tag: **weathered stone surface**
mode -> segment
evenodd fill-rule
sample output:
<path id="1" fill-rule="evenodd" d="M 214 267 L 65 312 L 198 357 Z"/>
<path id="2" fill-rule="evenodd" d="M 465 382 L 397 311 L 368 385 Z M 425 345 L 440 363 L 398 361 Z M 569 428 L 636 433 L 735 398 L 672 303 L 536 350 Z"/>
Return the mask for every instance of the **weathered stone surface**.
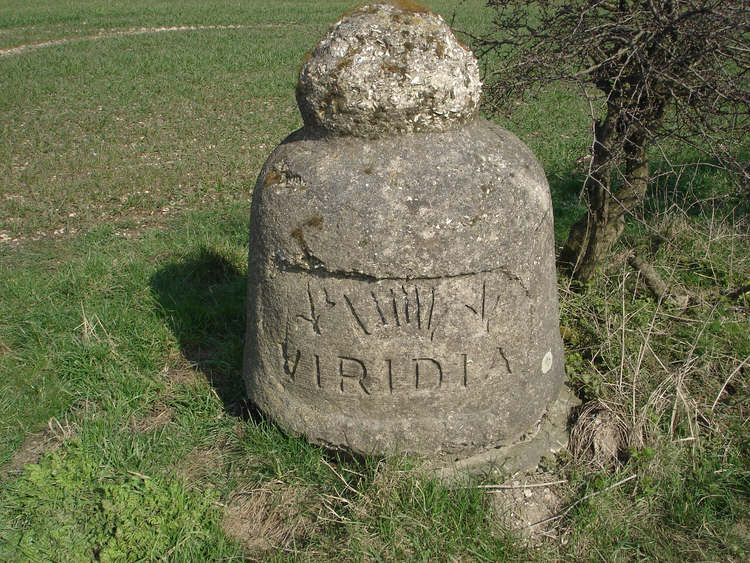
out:
<path id="1" fill-rule="evenodd" d="M 248 329 L 245 353 L 245 376 L 249 398 L 284 427 L 317 442 L 366 454 L 420 453 L 445 462 L 460 459 L 467 468 L 506 460 L 513 465 L 528 465 L 561 444 L 567 399 L 560 399 L 565 374 L 558 321 L 551 204 L 544 172 L 527 147 L 509 132 L 482 119 L 456 116 L 424 131 L 414 131 L 414 119 L 395 110 L 388 122 L 370 118 L 366 107 L 358 114 L 352 109 L 352 129 L 337 129 L 306 116 L 306 126 L 288 137 L 269 157 L 261 172 L 253 195 L 248 283 Z M 377 35 L 386 44 L 424 35 L 419 22 L 403 27 L 382 28 Z M 373 17 L 384 12 L 391 20 L 394 8 L 364 8 L 348 17 Z M 360 23 L 344 34 L 341 22 L 334 33 L 357 37 Z M 336 43 L 328 36 L 320 45 Z"/>
<path id="2" fill-rule="evenodd" d="M 320 127 L 335 133 L 368 137 L 378 137 L 386 134 L 416 131 L 442 131 L 467 120 L 477 111 L 481 90 L 477 62 L 470 50 L 460 43 L 440 16 L 432 13 L 412 2 L 397 2 L 393 4 L 376 4 L 358 8 L 337 22 L 310 55 L 300 74 L 297 97 L 305 124 Z"/>
<path id="3" fill-rule="evenodd" d="M 563 377 L 563 361 L 559 334 L 552 232 L 552 212 L 546 180 L 537 161 L 514 135 L 484 120 L 479 120 L 443 133 L 417 133 L 375 140 L 320 136 L 307 128 L 294 133 L 268 158 L 256 186 L 251 216 L 249 334 L 246 365 L 250 397 L 286 427 L 323 443 L 346 446 L 363 453 L 409 452 L 466 455 L 518 439 L 540 419 L 560 391 Z"/>

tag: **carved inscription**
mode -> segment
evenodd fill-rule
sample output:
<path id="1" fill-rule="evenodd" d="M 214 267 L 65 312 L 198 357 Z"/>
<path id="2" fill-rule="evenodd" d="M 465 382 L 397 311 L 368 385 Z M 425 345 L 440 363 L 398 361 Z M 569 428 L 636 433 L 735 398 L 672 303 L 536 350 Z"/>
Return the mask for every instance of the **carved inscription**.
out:
<path id="1" fill-rule="evenodd" d="M 314 333 L 319 335 L 321 334 L 319 320 L 320 322 L 320 314 L 316 310 L 315 300 L 313 296 L 311 287 L 308 281 L 307 288 L 307 294 L 309 305 L 309 311 L 307 315 L 303 314 L 297 314 L 296 318 L 309 322 Z"/>
<path id="2" fill-rule="evenodd" d="M 356 381 L 363 392 L 367 395 L 371 394 L 365 385 L 365 380 L 367 377 L 367 370 L 365 364 L 359 359 L 350 357 L 338 356 L 340 382 L 339 386 L 342 393 L 345 392 L 345 381 L 349 380 Z"/>
<path id="3" fill-rule="evenodd" d="M 435 306 L 435 287 L 422 291 L 416 286 L 409 288 L 402 284 L 398 289 L 390 288 L 385 300 L 389 305 L 381 308 L 381 302 L 375 292 L 371 292 L 372 299 L 382 324 L 385 326 L 392 323 L 399 327 L 414 324 L 418 330 L 425 330 L 430 334 L 433 327 L 433 317 Z"/>
<path id="4" fill-rule="evenodd" d="M 279 343 L 283 372 L 290 382 L 327 391 L 336 390 L 341 393 L 366 395 L 381 394 L 391 394 L 403 392 L 433 390 L 444 388 L 460 389 L 469 386 L 469 367 L 470 361 L 466 353 L 456 354 L 449 358 L 424 357 L 392 359 L 370 359 L 348 355 L 339 355 L 331 356 L 317 353 L 309 354 L 300 349 L 293 350 L 289 342 Z"/>
<path id="5" fill-rule="evenodd" d="M 298 302 L 298 309 L 293 316 L 295 320 L 308 325 L 313 335 L 323 336 L 330 323 L 348 322 L 355 331 L 365 336 L 370 336 L 385 329 L 399 329 L 414 334 L 421 333 L 433 340 L 437 326 L 435 321 L 437 300 L 435 287 L 421 288 L 417 286 L 400 285 L 395 287 L 371 287 L 366 292 L 360 293 L 349 290 L 335 292 L 324 286 L 318 286 L 308 281 L 304 295 L 304 299 Z M 330 297 L 337 293 L 336 301 Z"/>
<path id="6" fill-rule="evenodd" d="M 301 356 L 301 351 L 297 349 L 293 361 L 290 362 L 290 358 L 288 352 L 288 340 L 278 345 L 280 346 L 283 362 L 284 373 L 289 376 L 291 380 L 294 380 Z"/>
<path id="7" fill-rule="evenodd" d="M 471 304 L 465 304 L 465 306 L 482 324 L 488 334 L 490 333 L 491 320 L 491 316 L 495 311 L 500 301 L 500 295 L 498 294 L 493 301 L 488 290 L 486 281 L 483 281 L 481 291 L 476 302 Z"/>
<path id="8" fill-rule="evenodd" d="M 331 300 L 328 290 L 324 287 L 319 289 L 314 288 L 308 280 L 306 291 L 306 310 L 295 315 L 295 320 L 300 320 L 309 323 L 313 333 L 317 335 L 322 335 L 322 325 L 321 318 L 326 310 L 336 307 L 336 301 Z"/>
<path id="9" fill-rule="evenodd" d="M 506 369 L 508 373 L 512 373 L 509 360 L 508 359 L 504 352 L 502 347 L 498 347 L 498 351 L 503 360 L 504 360 Z"/>
<path id="10" fill-rule="evenodd" d="M 442 385 L 443 377 L 443 371 L 440 362 L 432 358 L 414 358 L 415 368 L 415 388 L 420 390 L 420 382 L 423 390 L 425 387 L 438 388 Z"/>
<path id="11" fill-rule="evenodd" d="M 299 303 L 300 308 L 293 317 L 299 322 L 308 323 L 313 335 L 323 335 L 326 327 L 333 323 L 347 322 L 357 332 L 364 336 L 371 336 L 390 328 L 408 332 L 412 334 L 423 334 L 433 342 L 438 327 L 436 322 L 438 298 L 436 288 L 402 284 L 390 287 L 370 286 L 364 293 L 349 289 L 336 292 L 324 286 L 315 286 L 308 281 L 304 295 L 304 301 Z M 484 332 L 490 335 L 496 318 L 501 314 L 503 293 L 494 290 L 486 280 L 482 280 L 471 303 L 456 304 L 480 323 Z M 447 306 L 443 301 L 443 316 L 451 311 L 455 314 L 459 309 Z M 330 296 L 336 293 L 335 300 Z"/>
<path id="12" fill-rule="evenodd" d="M 462 383 L 463 387 L 467 387 L 468 385 L 468 358 L 467 354 L 461 354 L 462 360 L 463 370 L 463 374 Z"/>
<path id="13" fill-rule="evenodd" d="M 369 335 L 371 334 L 358 314 L 350 298 L 344 293 L 344 298 L 347 305 L 349 309 L 357 324 L 364 334 Z"/>
<path id="14" fill-rule="evenodd" d="M 453 296 L 451 282 L 441 285 L 389 283 L 338 284 L 324 280 L 306 280 L 293 302 L 284 342 L 279 344 L 280 369 L 287 381 L 326 392 L 365 396 L 440 390 L 447 391 L 465 389 L 512 373 L 511 360 L 495 337 L 491 336 L 492 322 L 500 313 L 504 293 L 494 290 L 489 280 L 477 279 L 473 302 Z M 445 355 L 445 347 L 432 345 L 438 326 L 455 318 L 455 335 L 440 332 L 439 338 L 456 338 L 447 345 L 464 349 Z M 382 345 L 395 352 L 382 352 L 367 358 L 367 350 L 383 350 Z M 340 334 L 340 326 L 350 327 L 348 335 L 332 339 L 333 334 Z M 476 322 L 481 323 L 481 333 L 476 333 Z M 442 296 L 438 300 L 438 286 Z"/>

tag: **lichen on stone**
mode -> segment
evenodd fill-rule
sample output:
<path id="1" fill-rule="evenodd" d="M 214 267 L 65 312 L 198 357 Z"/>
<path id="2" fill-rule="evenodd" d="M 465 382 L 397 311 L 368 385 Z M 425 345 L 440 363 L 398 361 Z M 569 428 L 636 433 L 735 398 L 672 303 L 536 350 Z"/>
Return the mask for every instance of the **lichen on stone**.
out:
<path id="1" fill-rule="evenodd" d="M 422 131 L 444 131 L 469 120 L 477 111 L 481 90 L 477 61 L 471 52 L 454 35 L 442 18 L 416 2 L 402 0 L 388 3 L 377 3 L 359 7 L 342 17 L 319 43 L 302 67 L 297 88 L 297 99 L 305 125 L 322 128 L 334 134 L 373 138 L 395 134 Z"/>

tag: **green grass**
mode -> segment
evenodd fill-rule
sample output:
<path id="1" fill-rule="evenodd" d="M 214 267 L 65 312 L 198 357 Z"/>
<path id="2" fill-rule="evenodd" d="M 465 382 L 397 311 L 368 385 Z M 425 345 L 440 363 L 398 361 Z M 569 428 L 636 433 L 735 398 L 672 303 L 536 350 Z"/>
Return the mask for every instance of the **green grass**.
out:
<path id="1" fill-rule="evenodd" d="M 71 560 L 86 560 L 94 558 L 103 561 L 134 560 L 152 560 L 156 557 L 167 556 L 176 560 L 206 560 L 225 553 L 232 555 L 238 551 L 225 538 L 220 529 L 221 512 L 211 495 L 200 494 L 186 489 L 180 481 L 159 476 L 155 478 L 128 473 L 113 467 L 102 467 L 99 452 L 85 451 L 77 440 L 70 440 L 63 453 L 56 452 L 46 457 L 40 464 L 30 466 L 10 487 L 5 502 L 17 519 L 3 539 L 4 560 L 57 560 L 63 553 Z"/>
<path id="2" fill-rule="evenodd" d="M 0 558 L 10 561 L 79 560 L 459 560 L 497 561 L 602 560 L 746 560 L 750 555 L 750 442 L 747 438 L 748 367 L 739 367 L 750 355 L 747 296 L 728 300 L 721 291 L 749 283 L 750 271 L 747 208 L 722 177 L 701 170 L 688 181 L 655 184 L 642 214 L 630 223 L 618 252 L 631 246 L 691 293 L 690 307 L 680 312 L 656 301 L 625 262 L 612 260 L 592 288 L 572 288 L 560 277 L 562 321 L 571 384 L 582 397 L 615 413 L 629 432 L 618 461 L 598 465 L 583 453 L 562 456 L 547 468 L 566 483 L 555 488 L 563 516 L 530 545 L 498 515 L 493 493 L 471 481 L 451 489 L 414 470 L 412 460 L 351 459 L 285 434 L 244 402 L 241 377 L 249 205 L 252 187 L 264 158 L 300 121 L 293 97 L 301 56 L 352 2 L 89 2 L 0 2 L 0 50 L 62 38 L 75 41 L 0 57 L 0 505 Z M 587 106 L 562 88 L 516 106 L 501 122 L 528 143 L 543 163 L 552 187 L 558 244 L 582 209 L 578 197 L 583 172 L 574 163 L 588 147 Z M 132 28 L 183 25 L 243 25 L 247 28 L 88 37 Z M 476 31 L 489 22 L 482 1 L 461 2 L 455 27 Z M 449 18 L 457 2 L 426 2 Z"/>

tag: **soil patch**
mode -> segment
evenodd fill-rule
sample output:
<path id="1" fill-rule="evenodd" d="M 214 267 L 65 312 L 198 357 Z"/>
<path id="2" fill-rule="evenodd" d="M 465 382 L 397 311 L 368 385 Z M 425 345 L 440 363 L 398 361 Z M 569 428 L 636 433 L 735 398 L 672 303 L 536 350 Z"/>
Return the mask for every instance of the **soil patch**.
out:
<path id="1" fill-rule="evenodd" d="M 313 495 L 309 488 L 299 484 L 289 484 L 278 481 L 268 482 L 257 488 L 237 490 L 231 497 L 227 505 L 222 525 L 227 535 L 240 541 L 249 554 L 260 554 L 272 550 L 286 550 L 299 543 L 311 535 L 316 526 L 316 518 L 306 506 Z"/>
<path id="2" fill-rule="evenodd" d="M 565 504 L 566 493 L 564 487 L 565 481 L 554 475 L 546 473 L 536 473 L 528 475 L 521 475 L 495 489 L 489 489 L 487 493 L 492 495 L 491 503 L 495 512 L 505 525 L 525 536 L 533 543 L 540 543 L 546 538 L 557 538 L 556 520 L 547 521 L 559 513 Z"/>
<path id="3" fill-rule="evenodd" d="M 21 447 L 15 452 L 13 457 L 4 470 L 0 469 L 0 480 L 14 475 L 22 471 L 27 465 L 39 462 L 45 452 L 55 451 L 68 439 L 75 435 L 77 430 L 77 424 L 69 422 L 67 415 L 62 422 L 55 417 L 51 418 L 43 431 L 27 435 Z"/>

